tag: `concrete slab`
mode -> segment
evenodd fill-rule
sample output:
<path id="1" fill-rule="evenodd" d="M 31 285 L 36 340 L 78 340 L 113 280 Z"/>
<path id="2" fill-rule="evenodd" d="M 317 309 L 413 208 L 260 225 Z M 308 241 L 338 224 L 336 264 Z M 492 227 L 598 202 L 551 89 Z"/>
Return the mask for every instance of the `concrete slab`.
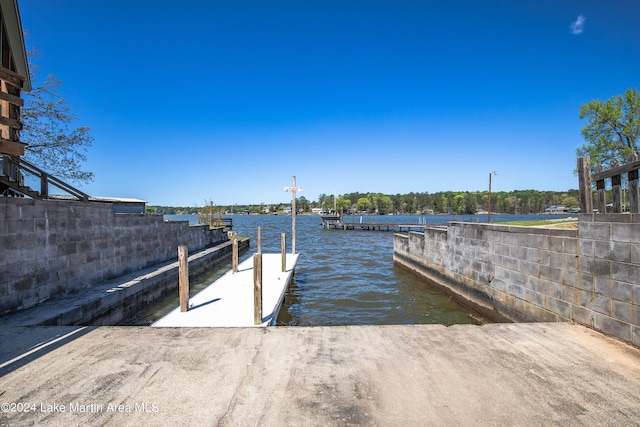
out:
<path id="1" fill-rule="evenodd" d="M 155 327 L 236 327 L 267 326 L 275 322 L 279 310 L 294 273 L 299 254 L 286 254 L 286 272 L 281 271 L 282 259 L 280 254 L 268 254 L 264 253 L 262 263 L 263 276 L 262 289 L 263 294 L 262 303 L 263 322 L 259 325 L 254 325 L 254 276 L 253 261 L 252 256 L 238 266 L 238 272 L 234 273 L 231 270 L 189 300 L 189 311 L 181 312 L 179 307 L 151 325 Z"/>
<path id="2" fill-rule="evenodd" d="M 281 426 L 342 426 L 346 425 L 409 426 L 439 425 L 448 426 L 542 425 L 547 426 L 640 425 L 640 350 L 578 325 L 566 323 L 532 324 L 492 324 L 481 326 L 464 325 L 447 327 L 435 325 L 319 327 L 221 328 L 94 327 L 71 335 L 70 340 L 21 366 L 9 364 L 0 380 L 0 425 L 101 425 L 132 426 L 158 425 Z M 49 329 L 40 327 L 2 329 L 1 361 L 32 346 L 33 336 L 43 337 Z M 54 327 L 54 334 L 69 333 Z"/>

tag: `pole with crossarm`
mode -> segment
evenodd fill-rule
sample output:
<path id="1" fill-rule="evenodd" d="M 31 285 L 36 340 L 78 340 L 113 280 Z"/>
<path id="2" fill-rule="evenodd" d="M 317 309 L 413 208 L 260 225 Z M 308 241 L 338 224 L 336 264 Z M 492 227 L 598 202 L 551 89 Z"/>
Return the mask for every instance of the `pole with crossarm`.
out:
<path id="1" fill-rule="evenodd" d="M 296 228 L 296 215 L 297 211 L 296 204 L 296 193 L 303 191 L 303 188 L 296 186 L 296 176 L 292 176 L 292 187 L 284 187 L 284 191 L 292 192 L 292 254 L 295 254 Z"/>

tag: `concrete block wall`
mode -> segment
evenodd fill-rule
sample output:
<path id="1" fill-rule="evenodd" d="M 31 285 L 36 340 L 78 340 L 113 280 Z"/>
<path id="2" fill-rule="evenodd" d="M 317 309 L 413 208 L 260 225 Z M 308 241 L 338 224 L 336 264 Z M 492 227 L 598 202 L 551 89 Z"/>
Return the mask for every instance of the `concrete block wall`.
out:
<path id="1" fill-rule="evenodd" d="M 133 214 L 114 214 L 109 203 L 82 203 L 70 201 L 37 200 L 18 198 L 0 198 L 0 315 L 30 307 L 53 297 L 80 289 L 153 265 L 177 258 L 177 246 L 188 245 L 189 253 L 227 241 L 226 233 L 220 230 L 209 230 L 207 226 L 190 227 L 187 222 L 164 222 L 161 215 Z"/>
<path id="2" fill-rule="evenodd" d="M 578 230 L 568 230 L 472 223 L 450 222 L 445 230 L 430 229 L 423 233 L 395 236 L 394 261 L 423 275 L 474 302 L 517 321 L 557 321 L 572 320 L 640 346 L 640 215 L 620 215 L 581 215 Z"/>

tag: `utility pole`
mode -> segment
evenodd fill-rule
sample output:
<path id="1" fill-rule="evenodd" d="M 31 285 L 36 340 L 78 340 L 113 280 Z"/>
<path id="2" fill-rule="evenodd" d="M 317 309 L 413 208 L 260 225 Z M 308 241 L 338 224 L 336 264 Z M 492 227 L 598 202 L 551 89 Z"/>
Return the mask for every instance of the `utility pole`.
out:
<path id="1" fill-rule="evenodd" d="M 489 180 L 488 199 L 488 223 L 491 223 L 491 191 L 492 179 L 492 175 L 497 175 L 497 171 L 494 170 L 489 173 Z"/>
<path id="2" fill-rule="evenodd" d="M 297 212 L 296 203 L 296 196 L 297 192 L 303 191 L 303 188 L 296 186 L 296 176 L 292 176 L 292 187 L 284 187 L 284 192 L 292 192 L 292 254 L 295 254 L 296 228 L 296 216 Z"/>

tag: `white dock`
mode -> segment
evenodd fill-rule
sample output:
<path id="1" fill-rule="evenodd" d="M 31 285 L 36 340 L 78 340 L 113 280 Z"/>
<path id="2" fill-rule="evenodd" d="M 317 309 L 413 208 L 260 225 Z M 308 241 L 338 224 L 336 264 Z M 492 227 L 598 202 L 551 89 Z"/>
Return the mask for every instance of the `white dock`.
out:
<path id="1" fill-rule="evenodd" d="M 236 327 L 267 326 L 274 325 L 286 292 L 292 279 L 299 254 L 286 254 L 286 271 L 282 273 L 281 268 L 282 257 L 280 253 L 274 254 L 263 253 L 262 264 L 263 275 L 262 284 L 262 314 L 262 324 L 254 325 L 254 309 L 253 260 L 251 256 L 239 265 L 236 273 L 230 271 L 193 297 L 189 299 L 189 311 L 181 312 L 179 307 L 150 326 L 157 327 Z"/>

